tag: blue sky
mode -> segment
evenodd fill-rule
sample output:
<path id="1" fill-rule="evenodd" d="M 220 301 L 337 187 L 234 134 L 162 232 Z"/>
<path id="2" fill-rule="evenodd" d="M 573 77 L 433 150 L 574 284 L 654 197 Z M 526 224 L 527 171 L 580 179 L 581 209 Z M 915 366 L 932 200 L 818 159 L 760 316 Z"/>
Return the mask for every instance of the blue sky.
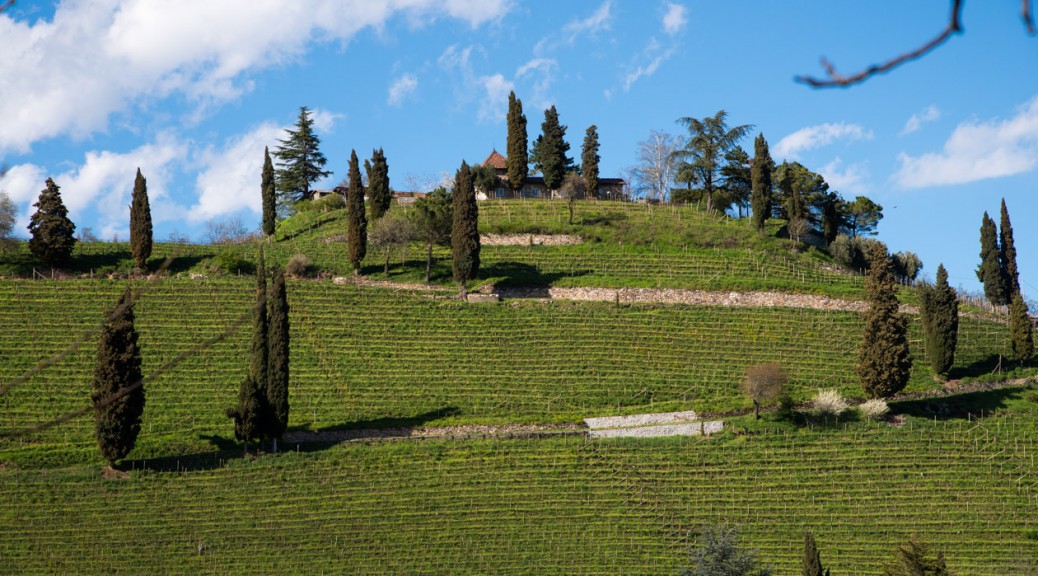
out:
<path id="1" fill-rule="evenodd" d="M 351 148 L 363 157 L 376 147 L 385 149 L 394 188 L 427 187 L 455 169 L 463 158 L 473 164 L 506 144 L 505 111 L 509 89 L 522 98 L 532 139 L 539 133 L 544 108 L 555 103 L 576 156 L 587 126 L 599 126 L 603 176 L 621 175 L 637 162 L 637 147 L 654 129 L 681 135 L 680 116 L 706 117 L 724 108 L 732 125 L 751 123 L 768 138 L 774 158 L 797 160 L 816 171 L 847 198 L 864 193 L 886 207 L 878 234 L 892 249 L 918 252 L 931 279 L 939 261 L 948 268 L 952 283 L 975 292 L 979 226 L 984 210 L 996 217 L 1003 195 L 1013 218 L 1025 295 L 1038 296 L 1038 233 L 1033 226 L 1038 185 L 1038 39 L 1027 35 L 1014 2 L 967 3 L 963 15 L 964 32 L 928 56 L 851 89 L 815 90 L 793 82 L 795 74 L 820 74 L 819 58 L 825 56 L 848 73 L 920 45 L 946 26 L 949 0 L 849 2 L 802 0 L 737 2 L 681 0 L 512 1 L 508 0 L 312 0 L 293 2 L 242 0 L 163 2 L 156 0 L 87 0 L 52 3 L 21 0 L 0 17 L 0 162 L 11 168 L 0 184 L 20 206 L 21 231 L 46 177 L 55 177 L 75 222 L 103 238 L 127 237 L 129 195 L 138 165 L 148 179 L 159 240 L 175 231 L 200 239 L 208 220 L 240 216 L 248 226 L 259 225 L 259 170 L 264 145 L 274 146 L 303 104 L 313 109 L 332 176 L 318 187 L 330 187 L 343 178 Z"/>

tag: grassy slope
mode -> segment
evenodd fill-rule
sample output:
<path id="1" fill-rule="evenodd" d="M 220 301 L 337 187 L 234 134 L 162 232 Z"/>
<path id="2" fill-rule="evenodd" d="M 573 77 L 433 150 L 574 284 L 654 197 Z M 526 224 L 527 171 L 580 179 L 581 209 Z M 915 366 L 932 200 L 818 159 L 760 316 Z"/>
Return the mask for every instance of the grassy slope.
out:
<path id="1" fill-rule="evenodd" d="M 1038 472 L 1031 463 L 1037 438 L 1033 402 L 1029 411 L 982 421 L 912 419 L 903 429 L 863 424 L 735 437 L 587 442 L 579 438 L 404 442 L 346 445 L 255 460 L 189 462 L 179 471 L 136 470 L 128 480 L 103 480 L 95 467 L 0 472 L 0 488 L 7 504 L 0 508 L 0 550 L 6 568 L 16 573 L 207 573 L 234 574 L 335 573 L 373 574 L 673 574 L 686 563 L 690 531 L 714 522 L 740 525 L 744 543 L 760 549 L 761 558 L 784 574 L 798 573 L 803 530 L 814 531 L 827 566 L 844 574 L 876 574 L 894 544 L 912 531 L 943 550 L 955 575 L 1032 574 L 1038 553 L 1035 539 Z M 997 402 L 1018 406 L 1020 392 L 1002 393 Z M 169 461 L 142 464 L 176 467 Z"/>

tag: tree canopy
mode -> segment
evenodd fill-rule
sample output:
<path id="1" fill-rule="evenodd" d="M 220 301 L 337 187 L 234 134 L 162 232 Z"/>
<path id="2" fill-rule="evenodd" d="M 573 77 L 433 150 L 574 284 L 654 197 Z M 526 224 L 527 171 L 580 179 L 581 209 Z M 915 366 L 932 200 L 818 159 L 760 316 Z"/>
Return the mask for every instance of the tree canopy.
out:
<path id="1" fill-rule="evenodd" d="M 453 217 L 451 237 L 452 243 L 453 273 L 454 280 L 462 285 L 478 276 L 480 265 L 480 239 L 478 229 L 478 207 L 476 202 L 474 186 L 468 164 L 463 161 L 455 177 L 454 189 L 452 193 Z"/>
<path id="2" fill-rule="evenodd" d="M 378 220 L 388 211 L 391 204 L 392 196 L 389 179 L 388 166 L 384 152 L 381 148 L 373 151 L 368 178 L 368 200 L 372 220 Z"/>
<path id="3" fill-rule="evenodd" d="M 907 383 L 911 370 L 912 362 L 908 339 L 908 320 L 899 310 L 899 304 L 896 293 L 897 287 L 886 247 L 877 242 L 869 247 L 868 258 L 870 266 L 866 279 L 866 294 L 869 306 L 864 316 L 865 325 L 856 368 L 866 394 L 873 398 L 886 398 L 902 390 Z"/>
<path id="4" fill-rule="evenodd" d="M 565 173 L 572 167 L 573 159 L 567 156 L 570 146 L 565 140 L 566 126 L 560 124 L 558 114 L 553 104 L 549 109 L 545 110 L 545 119 L 542 125 L 542 133 L 534 142 L 530 155 L 530 160 L 538 171 L 543 174 L 545 186 L 550 190 L 556 190 L 561 186 Z"/>
<path id="5" fill-rule="evenodd" d="M 286 138 L 280 141 L 273 154 L 278 160 L 278 168 L 276 172 L 276 182 L 278 193 L 278 212 L 283 215 L 289 213 L 293 204 L 298 201 L 309 198 L 311 184 L 332 173 L 323 169 L 327 161 L 320 149 L 320 139 L 313 130 L 314 121 L 308 108 L 303 105 L 300 110 L 294 129 L 286 129 Z"/>
<path id="6" fill-rule="evenodd" d="M 736 146 L 752 129 L 752 125 L 742 125 L 729 128 L 726 122 L 727 114 L 724 110 L 720 110 L 713 116 L 700 119 L 692 117 L 681 117 L 677 122 L 688 129 L 689 137 L 685 148 L 676 152 L 682 163 L 686 165 L 689 181 L 700 184 L 706 194 L 708 211 L 713 209 L 713 194 L 720 186 L 722 178 L 721 172 L 722 162 L 726 154 Z"/>
<path id="7" fill-rule="evenodd" d="M 761 132 L 755 140 L 754 145 L 754 157 L 751 163 L 751 203 L 754 227 L 759 231 L 763 231 L 766 220 L 771 216 L 772 208 L 772 172 L 774 168 L 774 162 L 771 157 L 768 144 Z"/>
<path id="8" fill-rule="evenodd" d="M 598 191 L 599 169 L 599 163 L 601 158 L 599 154 L 599 139 L 596 125 L 591 125 L 586 131 L 584 141 L 582 146 L 581 163 L 581 175 L 584 181 L 583 184 L 585 195 L 591 197 L 597 197 Z"/>
<path id="9" fill-rule="evenodd" d="M 144 269 L 152 251 L 153 237 L 152 221 L 147 190 L 147 183 L 138 167 L 136 175 L 131 204 L 130 215 L 130 242 L 132 255 L 138 268 Z"/>
<path id="10" fill-rule="evenodd" d="M 275 232 L 277 199 L 276 184 L 276 178 L 268 147 L 264 148 L 264 159 L 261 178 L 262 220 L 262 230 L 265 235 L 272 236 Z"/>
<path id="11" fill-rule="evenodd" d="M 509 104 L 507 118 L 507 126 L 508 132 L 507 141 L 506 176 L 513 195 L 518 196 L 529 170 L 527 120 L 523 112 L 522 103 L 512 90 L 509 95 Z"/>
<path id="12" fill-rule="evenodd" d="M 134 324 L 134 296 L 128 287 L 122 294 L 114 308 L 109 311 L 101 332 L 92 383 L 91 399 L 95 424 L 95 434 L 101 453 L 112 466 L 127 455 L 133 448 L 141 428 L 141 419 L 145 403 L 145 394 L 142 378 L 140 346 Z"/>
<path id="13" fill-rule="evenodd" d="M 352 149 L 348 171 L 349 187 L 347 195 L 348 241 L 349 259 L 355 272 L 359 274 L 362 262 L 366 254 L 367 244 L 365 205 L 364 200 L 365 192 L 360 173 L 359 162 L 356 152 Z"/>
<path id="14" fill-rule="evenodd" d="M 51 265 L 61 265 L 69 260 L 76 240 L 74 236 L 75 226 L 67 216 L 68 212 L 61 198 L 60 189 L 51 178 L 47 178 L 45 189 L 40 193 L 38 201 L 33 205 L 38 209 L 31 217 L 28 229 L 30 233 L 29 248 L 33 255 Z"/>

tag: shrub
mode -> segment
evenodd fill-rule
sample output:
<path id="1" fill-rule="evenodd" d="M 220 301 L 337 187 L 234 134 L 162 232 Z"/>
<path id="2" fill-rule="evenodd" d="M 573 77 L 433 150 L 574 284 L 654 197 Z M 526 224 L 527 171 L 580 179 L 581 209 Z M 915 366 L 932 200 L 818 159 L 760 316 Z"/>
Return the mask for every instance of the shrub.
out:
<path id="1" fill-rule="evenodd" d="M 312 264 L 309 258 L 303 254 L 296 254 L 290 258 L 285 268 L 285 273 L 291 276 L 299 278 L 307 276 L 310 273 Z"/>
<path id="2" fill-rule="evenodd" d="M 749 396 L 754 405 L 756 418 L 760 419 L 759 410 L 762 405 L 778 399 L 782 396 L 788 377 L 786 373 L 778 362 L 770 362 L 746 367 L 745 372 L 745 378 L 740 386 L 741 390 Z"/>
<path id="3" fill-rule="evenodd" d="M 849 405 L 848 401 L 835 389 L 820 389 L 811 402 L 811 412 L 816 416 L 822 417 L 827 416 L 839 417 L 848 409 Z"/>
<path id="4" fill-rule="evenodd" d="M 346 202 L 344 197 L 338 193 L 334 193 L 325 196 L 317 201 L 313 202 L 314 208 L 322 212 L 328 212 L 343 209 L 346 207 Z"/>
<path id="5" fill-rule="evenodd" d="M 873 420 L 879 420 L 886 416 L 889 411 L 889 407 L 885 400 L 881 399 L 870 399 L 858 406 L 858 410 L 867 418 Z"/>
<path id="6" fill-rule="evenodd" d="M 255 269 L 255 265 L 251 262 L 245 259 L 239 251 L 226 249 L 221 251 L 213 258 L 212 267 L 219 271 L 225 272 L 229 274 L 241 274 L 239 273 L 251 274 Z"/>

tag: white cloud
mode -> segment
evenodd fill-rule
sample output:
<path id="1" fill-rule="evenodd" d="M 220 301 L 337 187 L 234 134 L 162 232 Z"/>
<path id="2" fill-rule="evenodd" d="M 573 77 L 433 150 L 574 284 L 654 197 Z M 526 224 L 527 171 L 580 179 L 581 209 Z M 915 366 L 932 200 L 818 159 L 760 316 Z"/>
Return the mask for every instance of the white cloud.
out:
<path id="1" fill-rule="evenodd" d="M 893 177 L 895 182 L 904 188 L 916 188 L 940 185 L 954 185 L 1017 174 L 1033 170 L 1038 162 L 1038 95 L 1018 109 L 1014 117 L 1004 120 L 992 120 L 985 122 L 970 121 L 959 124 L 946 142 L 941 152 L 933 152 L 914 157 L 904 153 L 899 154 L 900 167 Z"/>
<path id="2" fill-rule="evenodd" d="M 844 165 L 840 157 L 836 158 L 824 166 L 818 171 L 834 191 L 839 191 L 845 194 L 862 195 L 869 191 L 868 181 L 869 173 L 864 164 L 855 163 Z"/>
<path id="3" fill-rule="evenodd" d="M 222 149 L 203 151 L 199 160 L 201 168 L 196 180 L 198 195 L 197 203 L 188 210 L 188 218 L 196 223 L 246 209 L 257 214 L 261 213 L 260 179 L 263 163 L 263 149 L 275 143 L 284 136 L 284 127 L 272 122 L 266 122 L 244 134 L 228 140 Z"/>
<path id="4" fill-rule="evenodd" d="M 515 75 L 516 80 L 534 78 L 532 96 L 532 102 L 536 107 L 547 108 L 555 102 L 549 91 L 554 78 L 554 73 L 557 68 L 557 61 L 553 59 L 541 58 L 535 58 L 520 66 Z"/>
<path id="5" fill-rule="evenodd" d="M 318 132 L 329 133 L 333 133 L 336 125 L 340 119 L 346 118 L 344 114 L 329 111 L 321 109 L 312 109 L 310 112 L 314 127 Z"/>
<path id="6" fill-rule="evenodd" d="M 387 102 L 391 106 L 398 106 L 402 105 L 404 101 L 416 91 L 418 86 L 418 79 L 414 74 L 406 73 L 393 81 L 389 88 Z"/>
<path id="7" fill-rule="evenodd" d="M 667 4 L 667 10 L 663 18 L 663 23 L 664 31 L 669 35 L 674 35 L 682 31 L 685 27 L 687 23 L 687 8 L 680 4 L 669 2 Z"/>
<path id="8" fill-rule="evenodd" d="M 105 129 L 112 114 L 131 110 L 137 104 L 179 93 L 202 107 L 233 99 L 252 87 L 247 73 L 299 59 L 311 43 L 325 41 L 348 42 L 358 31 L 370 27 L 379 29 L 396 14 L 415 20 L 429 21 L 445 17 L 463 20 L 474 27 L 501 17 L 511 8 L 509 0 L 396 0 L 389 2 L 318 0 L 285 3 L 274 0 L 186 0 L 179 2 L 156 2 L 149 0 L 96 0 L 61 2 L 51 20 L 13 20 L 9 12 L 0 15 L 0 38 L 4 38 L 4 57 L 0 59 L 0 118 L 0 151 L 28 151 L 33 143 L 45 138 L 69 135 L 80 138 Z"/>
<path id="9" fill-rule="evenodd" d="M 923 124 L 935 121 L 940 118 L 940 111 L 936 106 L 931 105 L 916 114 L 913 114 L 908 120 L 899 135 L 906 135 L 917 131 L 921 128 Z"/>
<path id="10" fill-rule="evenodd" d="M 667 59 L 673 56 L 675 52 L 675 48 L 671 47 L 664 50 L 662 46 L 655 38 L 651 38 L 648 45 L 640 56 L 636 60 L 641 62 L 625 75 L 623 85 L 623 91 L 628 92 L 635 82 L 643 78 L 651 77 Z"/>
<path id="11" fill-rule="evenodd" d="M 503 74 L 477 75 L 470 59 L 476 47 L 470 46 L 459 50 L 455 44 L 445 50 L 437 60 L 438 64 L 446 70 L 458 72 L 461 76 L 461 87 L 455 92 L 460 106 L 478 100 L 477 119 L 481 122 L 497 123 L 503 120 L 506 114 L 508 93 L 514 89 L 514 82 L 505 78 Z"/>
<path id="12" fill-rule="evenodd" d="M 508 95 L 514 88 L 514 82 L 505 79 L 500 73 L 489 76 L 483 76 L 479 78 L 479 82 L 485 92 L 485 96 L 480 102 L 477 118 L 483 122 L 496 122 L 501 120 L 506 116 Z"/>
<path id="13" fill-rule="evenodd" d="M 776 157 L 792 160 L 798 159 L 800 152 L 827 146 L 838 140 L 856 141 L 861 140 L 870 140 L 874 134 L 860 125 L 841 123 L 828 123 L 805 127 L 784 137 L 774 148 Z"/>
<path id="14" fill-rule="evenodd" d="M 561 45 L 573 45 L 579 37 L 585 34 L 594 34 L 600 31 L 609 29 L 612 17 L 611 12 L 612 0 L 605 0 L 592 14 L 585 18 L 572 21 L 563 26 L 560 33 L 547 36 L 536 43 L 533 50 L 534 54 L 540 55 L 556 49 Z"/>

